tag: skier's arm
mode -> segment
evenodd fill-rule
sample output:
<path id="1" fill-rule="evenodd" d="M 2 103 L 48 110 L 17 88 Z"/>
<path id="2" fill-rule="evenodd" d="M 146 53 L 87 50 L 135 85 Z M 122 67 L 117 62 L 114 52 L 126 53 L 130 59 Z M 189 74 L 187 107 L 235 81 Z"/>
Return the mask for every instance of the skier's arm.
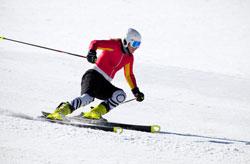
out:
<path id="1" fill-rule="evenodd" d="M 91 63 L 95 63 L 97 59 L 97 55 L 96 50 L 98 49 L 100 50 L 113 51 L 114 47 L 113 41 L 111 40 L 94 40 L 90 43 L 89 50 L 87 57 L 87 60 Z"/>
<path id="2" fill-rule="evenodd" d="M 94 40 L 90 43 L 89 50 L 97 51 L 95 50 L 99 49 L 100 50 L 113 51 L 115 47 L 114 47 L 115 45 L 113 40 Z"/>
<path id="3" fill-rule="evenodd" d="M 132 92 L 136 98 L 136 100 L 140 102 L 144 100 L 144 94 L 141 92 L 140 91 L 138 87 L 137 86 L 135 77 L 133 71 L 133 58 L 132 61 L 129 63 L 125 65 L 124 69 L 124 73 L 127 81 L 132 91 Z"/>
<path id="4" fill-rule="evenodd" d="M 129 63 L 124 66 L 124 74 L 127 81 L 131 89 L 131 90 L 137 87 L 136 81 L 133 71 L 133 61 Z"/>

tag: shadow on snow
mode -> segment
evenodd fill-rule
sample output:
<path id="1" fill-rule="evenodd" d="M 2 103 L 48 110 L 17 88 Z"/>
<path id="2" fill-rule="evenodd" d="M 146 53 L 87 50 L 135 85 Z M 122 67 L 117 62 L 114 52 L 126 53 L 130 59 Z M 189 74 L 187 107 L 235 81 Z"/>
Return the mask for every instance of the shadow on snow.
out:
<path id="1" fill-rule="evenodd" d="M 204 139 L 210 139 L 207 141 L 196 141 L 199 142 L 207 142 L 221 144 L 233 144 L 237 142 L 238 143 L 243 143 L 247 145 L 250 145 L 250 141 L 239 140 L 226 138 L 218 137 L 213 137 L 200 135 L 192 134 L 179 133 L 173 132 L 161 131 L 163 132 L 159 132 L 159 134 L 178 135 L 176 136 L 190 137 Z"/>

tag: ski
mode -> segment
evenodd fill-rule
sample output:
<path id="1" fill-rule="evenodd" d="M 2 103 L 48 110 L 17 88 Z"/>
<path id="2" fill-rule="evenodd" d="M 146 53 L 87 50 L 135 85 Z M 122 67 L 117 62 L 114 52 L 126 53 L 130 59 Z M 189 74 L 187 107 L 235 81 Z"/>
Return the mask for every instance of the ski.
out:
<path id="1" fill-rule="evenodd" d="M 38 120 L 43 121 L 65 125 L 74 126 L 74 127 L 87 128 L 98 130 L 101 130 L 110 132 L 121 133 L 123 132 L 123 128 L 115 126 L 109 126 L 98 124 L 94 124 L 79 122 L 74 122 L 70 119 L 66 118 L 63 120 L 57 120 L 47 119 L 46 116 L 51 113 L 43 112 L 42 111 L 42 116 L 40 116 L 39 115 Z"/>
<path id="2" fill-rule="evenodd" d="M 81 113 L 81 114 L 77 116 L 69 117 L 69 119 L 78 120 L 76 121 L 82 122 L 89 123 L 97 125 L 103 125 L 113 127 L 115 126 L 120 127 L 124 129 L 140 131 L 145 132 L 155 133 L 160 132 L 160 126 L 158 125 L 141 125 L 129 124 L 113 122 L 110 122 L 105 119 L 97 120 L 90 119 L 82 117 L 83 113 Z"/>
<path id="3" fill-rule="evenodd" d="M 82 113 L 79 115 L 70 117 L 66 117 L 67 120 L 76 121 L 80 122 L 81 123 L 85 123 L 93 125 L 109 127 L 111 128 L 114 127 L 119 127 L 124 129 L 140 131 L 145 132 L 155 133 L 160 132 L 160 126 L 158 125 L 142 125 L 128 124 L 122 123 L 110 122 L 103 118 L 99 120 L 90 119 L 82 117 L 83 113 Z M 48 115 L 50 113 L 42 112 L 44 116 Z"/>

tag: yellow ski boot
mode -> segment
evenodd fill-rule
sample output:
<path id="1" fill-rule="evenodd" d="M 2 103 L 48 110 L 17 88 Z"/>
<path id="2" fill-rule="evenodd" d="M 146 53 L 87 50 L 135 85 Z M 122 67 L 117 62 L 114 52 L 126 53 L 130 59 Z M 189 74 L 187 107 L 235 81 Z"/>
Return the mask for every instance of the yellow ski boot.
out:
<path id="1" fill-rule="evenodd" d="M 72 107 L 67 101 L 66 103 L 64 102 L 60 104 L 53 113 L 49 114 L 46 118 L 54 120 L 63 120 L 63 116 L 65 116 L 71 113 L 72 113 Z"/>
<path id="2" fill-rule="evenodd" d="M 91 109 L 91 111 L 83 113 L 83 117 L 86 118 L 91 119 L 95 119 L 97 120 L 102 118 L 102 115 L 106 114 L 108 112 L 106 107 L 104 106 L 106 105 L 100 104 L 99 105 Z"/>

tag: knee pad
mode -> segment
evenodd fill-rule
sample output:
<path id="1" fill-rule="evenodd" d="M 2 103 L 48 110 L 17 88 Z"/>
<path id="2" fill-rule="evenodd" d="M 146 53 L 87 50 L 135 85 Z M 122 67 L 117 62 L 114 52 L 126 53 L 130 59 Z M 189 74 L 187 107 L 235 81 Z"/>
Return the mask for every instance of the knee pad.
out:
<path id="1" fill-rule="evenodd" d="M 122 90 L 119 90 L 115 91 L 112 95 L 112 97 L 105 101 L 106 105 L 107 103 L 109 107 L 109 109 L 112 109 L 117 106 L 121 103 L 125 101 L 126 97 L 126 93 Z"/>
<path id="2" fill-rule="evenodd" d="M 119 104 L 125 101 L 126 97 L 126 93 L 122 90 L 118 90 L 113 93 L 111 98 L 114 102 Z"/>

